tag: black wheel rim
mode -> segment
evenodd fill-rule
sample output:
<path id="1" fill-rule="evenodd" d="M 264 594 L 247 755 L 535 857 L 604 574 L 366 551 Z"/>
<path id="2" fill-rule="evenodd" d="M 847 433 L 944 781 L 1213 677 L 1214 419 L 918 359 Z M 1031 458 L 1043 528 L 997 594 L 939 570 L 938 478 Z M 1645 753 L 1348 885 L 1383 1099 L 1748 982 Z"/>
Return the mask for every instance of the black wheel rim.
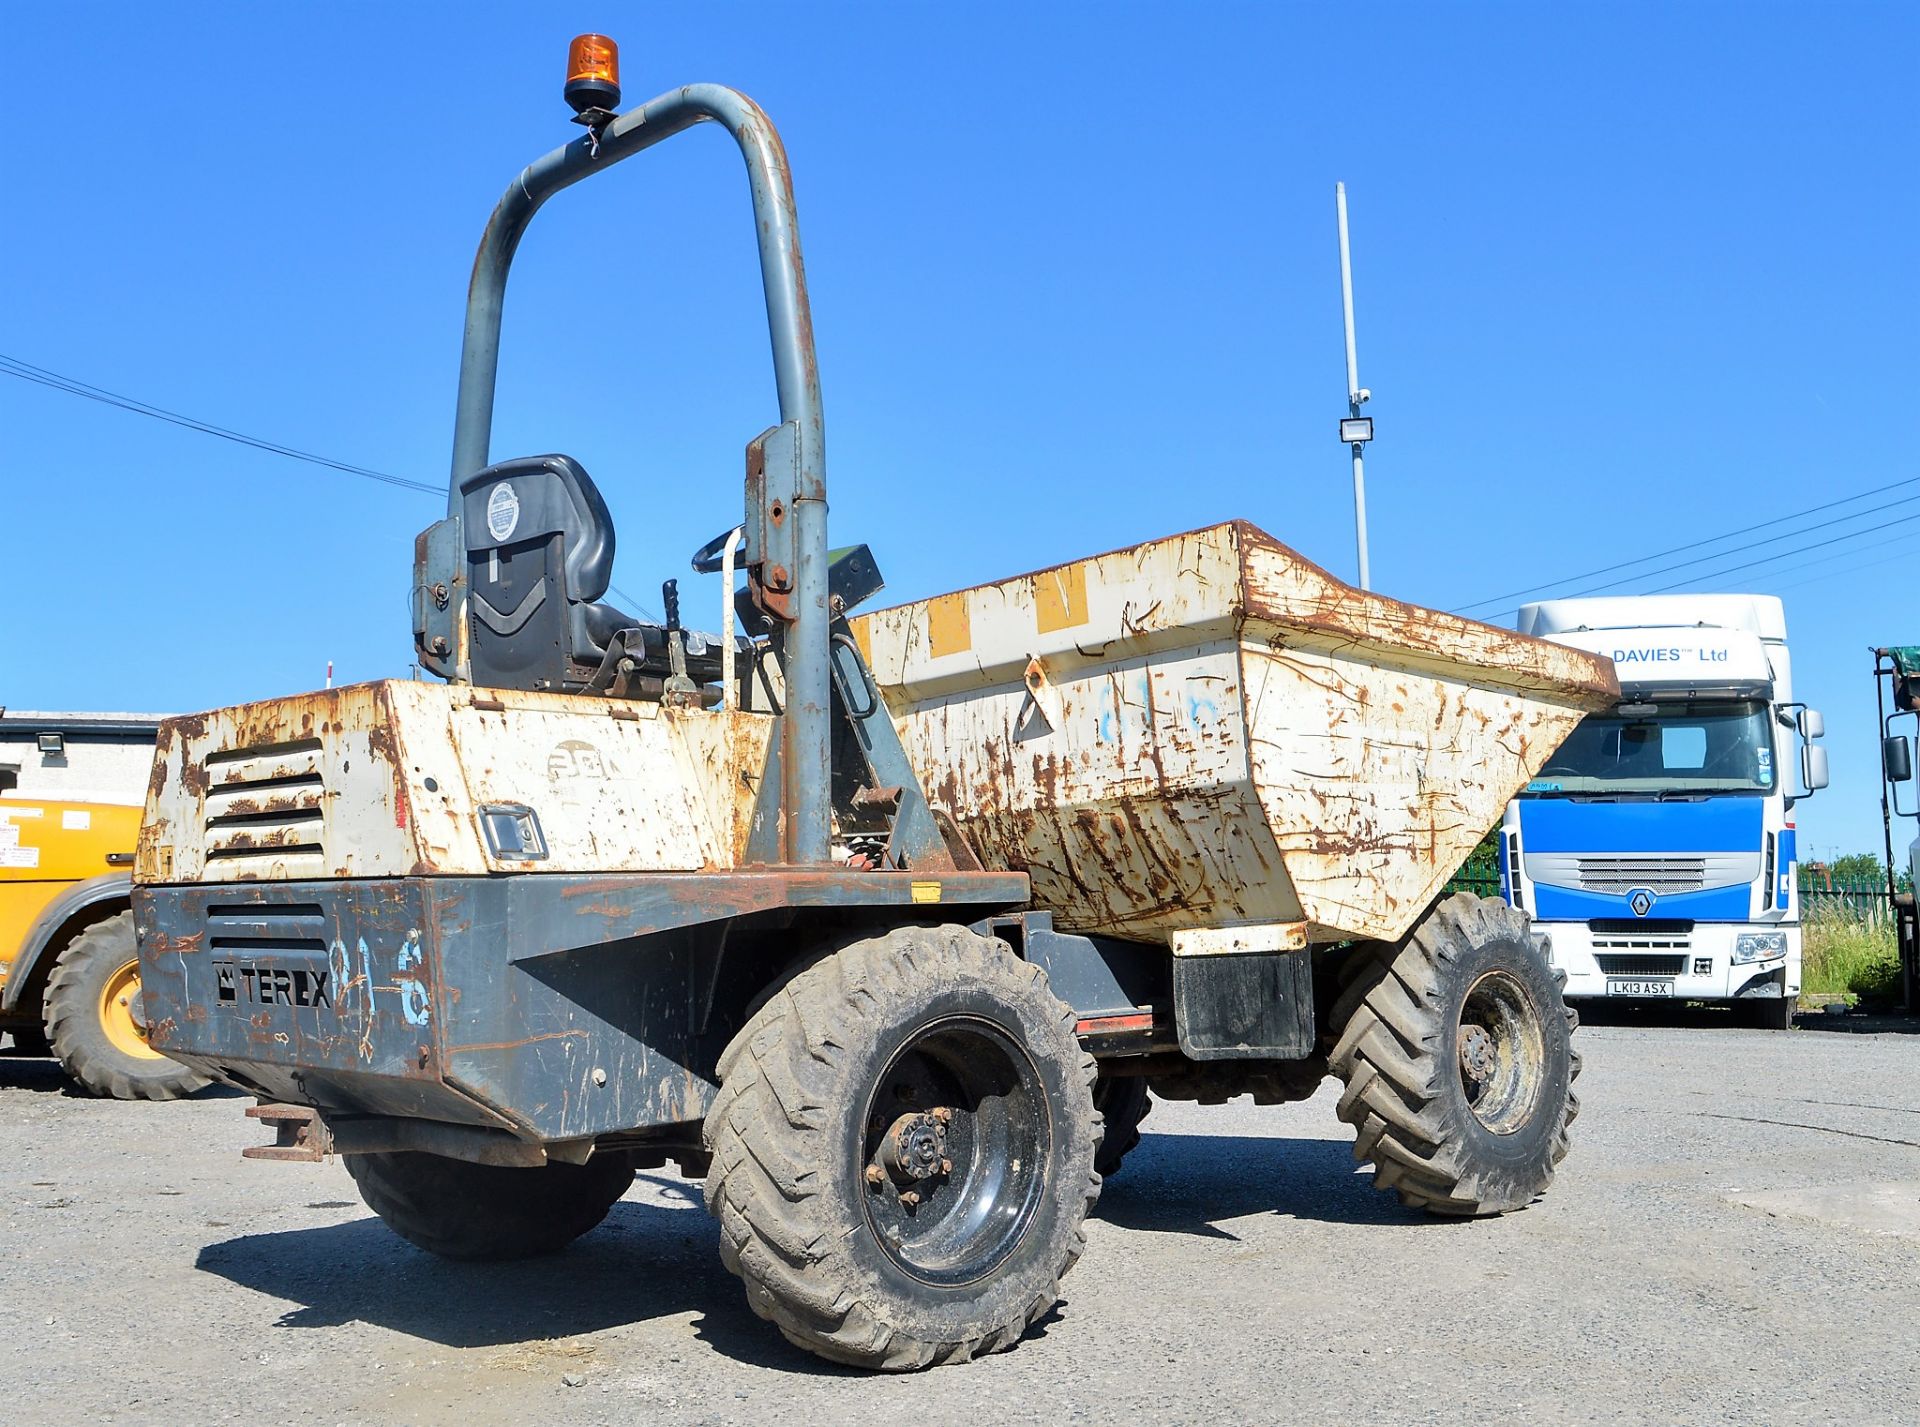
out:
<path id="1" fill-rule="evenodd" d="M 997 1024 L 974 1017 L 949 1017 L 930 1022 L 910 1036 L 884 1069 L 867 1104 L 856 1172 L 868 1222 L 881 1249 L 900 1268 L 922 1282 L 944 1286 L 971 1283 L 992 1273 L 1015 1249 L 1031 1223 L 1041 1198 L 1052 1133 L 1038 1071 L 1023 1047 Z"/>
<path id="2" fill-rule="evenodd" d="M 1531 996 L 1516 978 L 1503 971 L 1489 971 L 1477 979 L 1467 991 L 1456 1039 L 1458 1073 L 1466 1101 L 1481 1124 L 1495 1134 L 1513 1134 L 1528 1122 L 1539 1100 L 1545 1074 L 1545 1043 L 1540 1016 Z"/>

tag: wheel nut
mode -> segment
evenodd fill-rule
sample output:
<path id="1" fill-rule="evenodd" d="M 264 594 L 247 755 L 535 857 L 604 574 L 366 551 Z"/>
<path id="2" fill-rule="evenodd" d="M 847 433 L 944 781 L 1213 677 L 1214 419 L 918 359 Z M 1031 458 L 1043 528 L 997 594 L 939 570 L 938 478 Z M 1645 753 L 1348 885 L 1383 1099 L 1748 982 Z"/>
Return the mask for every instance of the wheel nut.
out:
<path id="1" fill-rule="evenodd" d="M 951 1159 L 943 1157 L 940 1162 L 940 1173 L 943 1175 L 951 1175 L 953 1167 Z"/>
<path id="2" fill-rule="evenodd" d="M 877 1188 L 883 1184 L 886 1177 L 884 1172 L 878 1165 L 870 1165 L 866 1168 L 865 1175 L 866 1182 L 871 1186 Z"/>
<path id="3" fill-rule="evenodd" d="M 910 1208 L 918 1205 L 920 1201 L 920 1193 L 916 1190 L 908 1190 L 899 1197 L 902 1205 Z"/>

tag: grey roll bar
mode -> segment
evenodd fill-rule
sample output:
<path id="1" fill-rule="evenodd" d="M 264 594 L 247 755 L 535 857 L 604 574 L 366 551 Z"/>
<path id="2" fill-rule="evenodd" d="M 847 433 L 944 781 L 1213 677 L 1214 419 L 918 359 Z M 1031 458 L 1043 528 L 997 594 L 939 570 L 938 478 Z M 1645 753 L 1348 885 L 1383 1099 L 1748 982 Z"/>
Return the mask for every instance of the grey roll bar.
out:
<path id="1" fill-rule="evenodd" d="M 597 146 L 585 135 L 533 161 L 507 189 L 483 232 L 470 286 L 461 364 L 448 503 L 449 519 L 462 520 L 461 481 L 488 466 L 505 286 L 514 255 L 530 219 L 552 194 L 704 121 L 718 122 L 735 138 L 746 164 L 751 189 L 781 423 L 795 427 L 799 472 L 793 510 L 792 622 L 786 634 L 785 694 L 780 755 L 784 852 L 789 863 L 827 863 L 830 859 L 829 639 L 824 424 L 813 335 L 789 165 L 778 132 L 755 101 L 724 85 L 696 84 L 670 91 L 616 118 L 600 133 Z M 764 512 L 746 511 L 748 529 L 761 528 Z M 471 677 L 463 649 L 457 677 Z"/>

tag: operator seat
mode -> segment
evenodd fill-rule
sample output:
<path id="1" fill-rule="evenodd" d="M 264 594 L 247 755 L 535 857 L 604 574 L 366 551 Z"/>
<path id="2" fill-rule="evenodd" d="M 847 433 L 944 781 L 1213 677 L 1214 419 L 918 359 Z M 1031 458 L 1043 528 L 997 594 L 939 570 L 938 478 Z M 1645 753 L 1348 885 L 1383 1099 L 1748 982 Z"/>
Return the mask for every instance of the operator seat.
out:
<path id="1" fill-rule="evenodd" d="M 576 460 L 555 454 L 498 462 L 462 481 L 470 670 L 475 686 L 557 691 L 585 686 L 621 631 L 640 627 L 642 622 L 604 602 L 616 548 L 611 515 L 595 484 Z"/>

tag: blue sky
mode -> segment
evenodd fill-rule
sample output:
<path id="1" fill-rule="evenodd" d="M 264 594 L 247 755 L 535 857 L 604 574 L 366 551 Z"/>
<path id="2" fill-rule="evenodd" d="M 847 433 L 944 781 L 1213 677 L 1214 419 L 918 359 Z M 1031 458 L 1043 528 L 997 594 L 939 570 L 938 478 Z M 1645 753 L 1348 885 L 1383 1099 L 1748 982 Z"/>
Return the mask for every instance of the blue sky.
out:
<path id="1" fill-rule="evenodd" d="M 695 78 L 737 84 L 773 113 L 794 163 L 825 386 L 835 539 L 871 542 L 896 598 L 920 596 L 1232 516 L 1247 517 L 1346 578 L 1354 572 L 1332 195 L 1337 178 L 1351 191 L 1362 380 L 1375 392 L 1369 486 L 1374 585 L 1401 598 L 1453 608 L 1919 475 L 1915 156 L 1915 6 L 731 6 L 728 5 L 0 7 L 10 197 L 0 233 L 0 352 L 197 417 L 419 481 L 444 482 L 464 290 L 481 222 L 520 165 L 575 133 L 558 94 L 568 36 L 599 28 L 621 40 L 629 102 Z M 0 462 L 13 599 L 0 641 L 0 701 L 16 706 L 198 708 L 316 686 L 407 671 L 410 546 L 437 499 L 260 454 L 10 379 L 0 380 Z M 684 137 L 552 203 L 523 247 L 509 303 L 495 455 L 567 450 L 596 476 L 620 522 L 616 582 L 648 604 L 697 543 L 737 519 L 743 446 L 774 414 L 744 182 L 718 131 Z M 1827 711 L 1836 783 L 1799 813 L 1812 852 L 1879 847 L 1870 644 L 1920 641 L 1908 556 L 1919 521 L 1794 556 L 1795 539 L 1691 570 L 1759 562 L 1701 587 L 1777 590 L 1787 599 L 1799 694 Z"/>

